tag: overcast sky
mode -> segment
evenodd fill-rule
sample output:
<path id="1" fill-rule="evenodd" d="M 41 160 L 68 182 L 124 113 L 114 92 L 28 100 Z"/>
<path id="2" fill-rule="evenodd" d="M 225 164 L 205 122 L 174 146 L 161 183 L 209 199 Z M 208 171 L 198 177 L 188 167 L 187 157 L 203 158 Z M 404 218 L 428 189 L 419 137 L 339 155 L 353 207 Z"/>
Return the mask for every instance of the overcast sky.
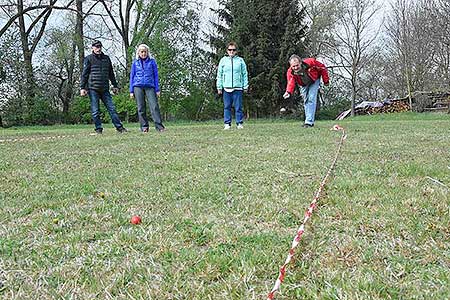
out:
<path id="1" fill-rule="evenodd" d="M 218 0 L 200 0 L 205 7 L 203 19 L 208 19 L 209 16 L 212 15 L 209 9 L 210 8 L 217 8 L 218 6 Z M 384 13 L 389 9 L 390 5 L 394 0 L 375 0 L 375 3 L 379 4 L 381 7 L 380 13 L 378 17 L 381 19 Z M 343 1 L 341 0 L 335 0 L 338 1 Z"/>

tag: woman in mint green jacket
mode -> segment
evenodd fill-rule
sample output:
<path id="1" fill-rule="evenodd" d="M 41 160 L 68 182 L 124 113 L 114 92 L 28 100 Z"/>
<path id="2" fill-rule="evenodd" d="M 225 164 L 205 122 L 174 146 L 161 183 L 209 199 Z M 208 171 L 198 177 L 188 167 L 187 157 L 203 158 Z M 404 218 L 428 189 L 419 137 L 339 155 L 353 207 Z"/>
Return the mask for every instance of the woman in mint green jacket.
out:
<path id="1" fill-rule="evenodd" d="M 236 55 L 237 47 L 236 43 L 230 42 L 227 47 L 227 56 L 225 56 L 220 60 L 217 72 L 217 79 L 216 84 L 219 95 L 223 93 L 224 109 L 224 130 L 228 130 L 231 129 L 232 117 L 231 108 L 234 107 L 235 111 L 235 119 L 238 129 L 243 129 L 243 121 L 244 117 L 243 110 L 243 92 L 247 92 L 248 88 L 248 74 L 246 65 L 244 59 Z"/>

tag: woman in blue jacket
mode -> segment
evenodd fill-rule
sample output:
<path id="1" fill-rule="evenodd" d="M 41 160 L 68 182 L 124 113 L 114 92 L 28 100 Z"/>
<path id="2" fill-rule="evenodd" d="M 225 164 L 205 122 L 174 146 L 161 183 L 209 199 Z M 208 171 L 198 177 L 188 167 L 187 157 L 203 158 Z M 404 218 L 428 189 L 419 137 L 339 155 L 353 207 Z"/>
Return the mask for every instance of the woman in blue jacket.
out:
<path id="1" fill-rule="evenodd" d="M 217 72 L 217 78 L 216 83 L 218 94 L 223 94 L 224 108 L 224 130 L 228 130 L 231 129 L 232 118 L 231 109 L 233 105 L 235 109 L 235 119 L 238 129 L 243 129 L 243 121 L 244 117 L 243 108 L 243 92 L 247 92 L 248 88 L 248 77 L 247 68 L 243 58 L 236 55 L 237 47 L 236 43 L 230 42 L 227 47 L 227 56 L 225 56 L 220 60 Z"/>
<path id="2" fill-rule="evenodd" d="M 137 47 L 136 58 L 132 63 L 130 75 L 130 97 L 136 99 L 138 111 L 139 120 L 142 132 L 148 132 L 149 128 L 148 120 L 146 114 L 146 104 L 145 97 L 147 100 L 151 114 L 157 131 L 161 132 L 165 130 L 161 120 L 160 110 L 157 99 L 160 95 L 158 72 L 156 61 L 149 54 L 149 46 L 142 44 Z"/>

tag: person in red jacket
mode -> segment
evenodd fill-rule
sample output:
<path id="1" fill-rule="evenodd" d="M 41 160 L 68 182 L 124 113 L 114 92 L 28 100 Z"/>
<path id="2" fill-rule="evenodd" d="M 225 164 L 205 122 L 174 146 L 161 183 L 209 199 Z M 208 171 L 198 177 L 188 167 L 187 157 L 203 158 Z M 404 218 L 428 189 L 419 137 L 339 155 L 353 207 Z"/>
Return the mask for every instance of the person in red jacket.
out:
<path id="1" fill-rule="evenodd" d="M 316 106 L 317 102 L 317 96 L 320 85 L 320 78 L 322 78 L 324 84 L 328 86 L 329 80 L 328 72 L 326 66 L 314 58 L 306 58 L 302 60 L 298 55 L 292 55 L 289 60 L 290 66 L 287 72 L 287 84 L 286 91 L 282 97 L 286 99 L 290 97 L 294 92 L 296 84 L 300 85 L 301 93 L 304 101 L 305 117 L 305 123 L 301 126 L 307 128 L 314 126 Z"/>

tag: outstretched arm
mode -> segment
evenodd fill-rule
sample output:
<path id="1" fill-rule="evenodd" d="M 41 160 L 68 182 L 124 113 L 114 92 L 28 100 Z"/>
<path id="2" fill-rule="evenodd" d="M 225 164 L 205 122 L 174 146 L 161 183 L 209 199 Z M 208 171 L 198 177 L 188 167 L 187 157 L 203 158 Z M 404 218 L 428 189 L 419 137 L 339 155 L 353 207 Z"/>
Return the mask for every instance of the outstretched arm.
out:
<path id="1" fill-rule="evenodd" d="M 287 83 L 286 92 L 292 95 L 295 89 L 296 83 L 294 75 L 293 76 L 291 68 L 289 68 L 286 75 L 287 77 Z"/>

